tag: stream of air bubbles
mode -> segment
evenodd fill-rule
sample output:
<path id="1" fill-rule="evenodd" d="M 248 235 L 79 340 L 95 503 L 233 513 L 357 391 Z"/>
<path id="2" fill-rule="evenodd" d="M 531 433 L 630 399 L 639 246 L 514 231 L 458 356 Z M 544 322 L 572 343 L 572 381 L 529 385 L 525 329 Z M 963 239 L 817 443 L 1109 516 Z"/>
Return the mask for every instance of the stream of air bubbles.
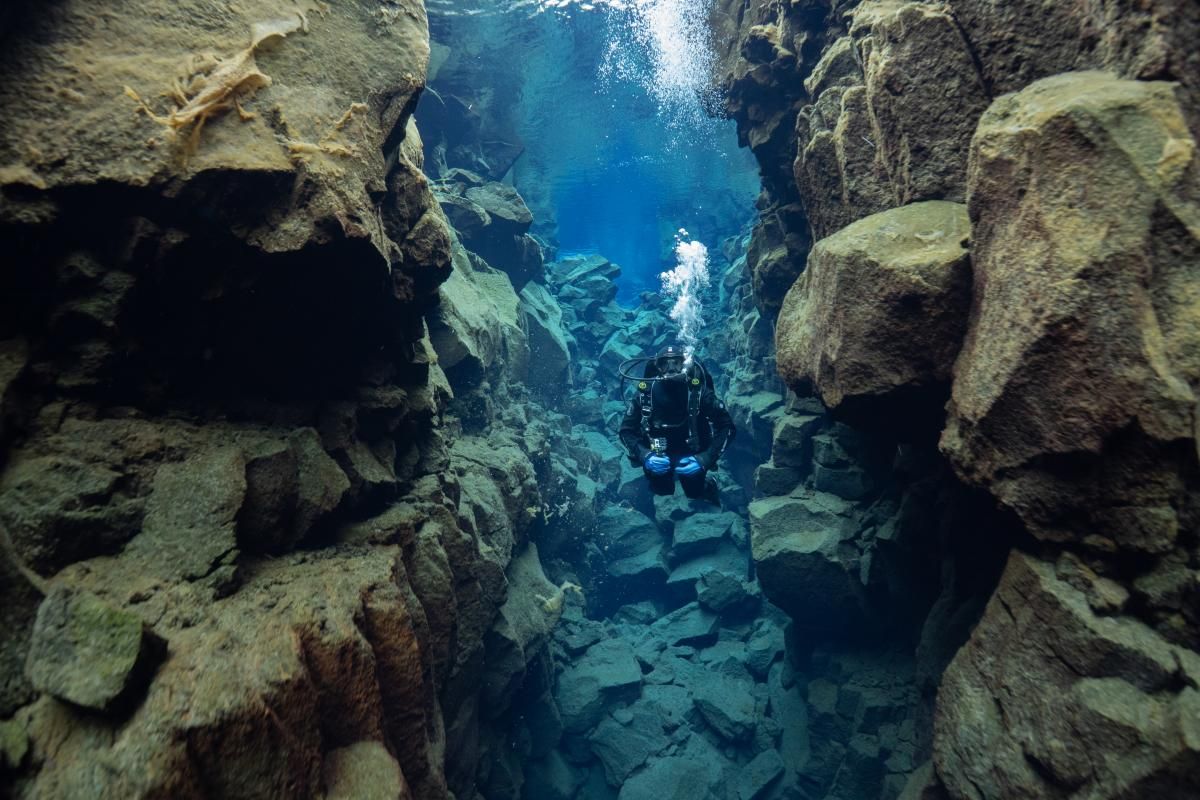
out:
<path id="1" fill-rule="evenodd" d="M 679 327 L 679 341 L 684 347 L 686 357 L 689 363 L 699 341 L 699 333 L 704 325 L 701 293 L 710 285 L 707 248 L 702 242 L 688 240 L 688 232 L 681 228 L 676 236 L 676 267 L 661 274 L 663 293 L 674 302 L 669 314 Z"/>

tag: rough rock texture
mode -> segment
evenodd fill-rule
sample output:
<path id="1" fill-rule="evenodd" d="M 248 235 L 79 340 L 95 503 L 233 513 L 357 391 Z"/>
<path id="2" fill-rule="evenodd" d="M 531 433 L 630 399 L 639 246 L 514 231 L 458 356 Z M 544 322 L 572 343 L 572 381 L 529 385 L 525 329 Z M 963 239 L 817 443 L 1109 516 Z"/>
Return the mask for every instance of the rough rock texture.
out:
<path id="1" fill-rule="evenodd" d="M 1195 650 L 1174 646 L 1141 622 L 1122 613 L 1126 593 L 1119 586 L 1065 555 L 1055 564 L 1024 554 L 1013 554 L 983 620 L 947 672 L 939 691 L 935 764 L 953 797 L 1001 798 L 1014 796 L 1059 797 L 1066 790 L 1094 797 L 1147 797 L 1182 798 L 1194 796 L 1200 771 L 1200 693 L 1196 689 L 1200 660 Z M 980 759 L 981 747 L 990 755 Z"/>
<path id="2" fill-rule="evenodd" d="M 44 595 L 44 586 L 37 576 L 26 568 L 17 554 L 2 524 L 0 524 L 0 621 L 7 633 L 0 644 L 0 716 L 8 718 L 15 710 L 33 699 L 36 695 L 25 676 L 24 669 L 32 635 L 32 624 Z"/>
<path id="3" fill-rule="evenodd" d="M 410 120 L 429 57 L 422 4 L 263 2 L 250 7 L 140 0 L 94 8 L 87 3 L 11 4 L 4 12 L 0 147 L 0 382 L 0 557 L 5 635 L 0 654 L 0 761 L 6 797 L 476 797 L 499 779 L 518 685 L 546 688 L 544 642 L 557 612 L 537 596 L 554 588 L 518 561 L 544 505 L 538 484 L 552 485 L 549 436 L 571 436 L 570 421 L 532 404 L 523 388 L 528 361 L 522 302 L 505 272 L 461 247 L 422 173 L 422 141 Z M 589 511 L 579 492 L 559 512 Z M 169 657 L 143 662 L 161 639 Z"/>
<path id="4" fill-rule="evenodd" d="M 986 0 L 951 0 L 950 5 L 979 63 L 980 74 L 993 95 L 1018 91 L 1037 79 L 1061 72 L 1102 68 L 1131 79 L 1179 81 L 1184 96 L 1194 136 L 1200 135 L 1200 54 L 1193 45 L 1196 30 L 1200 25 L 1200 9 L 1185 0 L 1161 0 L 1133 5 L 1110 2 L 1080 5 L 1060 4 L 1048 6 L 1022 0 L 1002 4 Z"/>
<path id="5" fill-rule="evenodd" d="M 834 281 L 819 244 L 919 200 L 949 200 L 969 205 L 970 313 L 931 348 L 934 316 L 875 317 L 848 336 L 839 308 L 866 320 L 878 285 L 845 280 L 798 318 L 786 305 L 778 326 L 780 364 L 810 341 L 835 342 L 858 363 L 912 366 L 911 356 L 939 354 L 917 382 L 938 374 L 939 390 L 886 397 L 867 413 L 855 413 L 838 373 L 784 366 L 785 377 L 803 375 L 835 409 L 836 428 L 807 397 L 758 400 L 760 436 L 773 440 L 771 458 L 755 471 L 760 552 L 801 554 L 812 533 L 762 525 L 763 511 L 820 490 L 850 504 L 842 542 L 803 555 L 844 582 L 857 562 L 868 621 L 881 619 L 917 585 L 941 594 L 903 605 L 916 628 L 914 681 L 923 699 L 907 709 L 914 761 L 882 755 L 837 713 L 851 676 L 808 664 L 827 686 L 809 684 L 808 715 L 817 724 L 809 796 L 955 797 L 1184 796 L 1200 791 L 1186 724 L 1192 680 L 1179 665 L 1167 686 L 1147 688 L 1124 666 L 1177 646 L 1180 666 L 1200 650 L 1195 601 L 1197 461 L 1193 324 L 1197 251 L 1195 139 L 1198 125 L 1200 7 L 1182 2 L 1051 4 L 981 0 L 718 3 L 711 16 L 730 113 L 763 169 L 762 213 L 744 266 L 763 316 L 774 316 L 785 292 L 766 276 L 803 275 L 792 294 Z M 1065 646 L 1047 612 L 1048 595 L 1067 603 L 1059 583 L 1087 596 L 1091 615 L 1063 618 L 1066 628 L 1121 630 L 1121 656 L 1099 635 L 1073 635 Z M 796 583 L 759 567 L 766 597 L 790 597 Z M 983 610 L 1011 543 L 1020 542 L 996 599 Z M 931 728 L 937 684 L 953 659 L 937 702 L 937 733 Z M 833 640 L 820 645 L 841 656 L 854 646 Z M 956 660 L 955 653 L 982 612 L 977 632 Z M 946 379 L 953 382 L 953 401 L 943 412 Z M 892 641 L 898 653 L 913 652 L 913 642 Z M 835 774 L 865 782 L 839 788 Z M 917 767 L 931 753 L 937 770 Z M 941 575 L 920 575 L 935 563 Z"/>
<path id="6" fill-rule="evenodd" d="M 39 607 L 26 664 L 26 673 L 33 688 L 83 707 L 103 711 L 122 700 L 132 701 L 133 695 L 144 688 L 140 683 L 148 679 L 161 645 L 147 632 L 141 619 L 132 613 L 111 607 L 92 596 L 63 587 L 56 587 Z"/>
<path id="7" fill-rule="evenodd" d="M 528 233 L 533 218 L 522 197 L 509 185 L 489 181 L 464 170 L 453 170 L 437 184 L 437 195 L 442 208 L 467 248 L 509 275 L 515 287 L 520 290 L 531 280 L 542 280 L 543 256 L 541 246 Z"/>
<path id="8" fill-rule="evenodd" d="M 851 505 L 843 499 L 816 491 L 795 497 L 765 498 L 750 504 L 753 554 L 765 593 L 777 605 L 807 627 L 836 631 L 864 624 L 863 587 L 858 577 L 857 553 L 844 553 L 841 546 L 850 524 Z"/>
<path id="9" fill-rule="evenodd" d="M 917 203 L 867 217 L 818 242 L 810 253 L 807 268 L 785 297 L 776 329 L 778 373 L 793 387 L 815 386 L 828 407 L 867 398 L 880 398 L 904 389 L 920 389 L 949 381 L 951 367 L 964 334 L 969 303 L 970 269 L 966 245 L 970 227 L 965 206 L 941 201 Z"/>
<path id="10" fill-rule="evenodd" d="M 1057 540 L 1081 539 L 1159 555 L 1170 550 L 1181 532 L 1196 531 L 1198 478 L 1195 420 L 1200 373 L 1200 279 L 1194 268 L 1200 255 L 1200 159 L 1170 84 L 1118 80 L 1105 73 L 1087 72 L 1051 77 L 997 101 L 981 120 L 972 147 L 970 182 L 975 288 L 969 332 L 957 363 L 949 423 L 941 445 L 966 479 L 986 485 L 1039 537 Z"/>

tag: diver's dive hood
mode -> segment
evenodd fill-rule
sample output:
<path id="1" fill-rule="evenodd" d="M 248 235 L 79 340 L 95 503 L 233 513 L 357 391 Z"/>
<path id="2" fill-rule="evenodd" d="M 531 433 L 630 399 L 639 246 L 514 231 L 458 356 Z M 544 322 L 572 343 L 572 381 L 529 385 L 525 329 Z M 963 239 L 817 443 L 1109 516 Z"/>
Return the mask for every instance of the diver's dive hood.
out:
<path id="1" fill-rule="evenodd" d="M 622 388 L 626 379 L 642 384 L 657 382 L 685 383 L 690 379 L 698 385 L 706 384 L 711 387 L 712 383 L 706 369 L 695 358 L 690 358 L 684 349 L 677 345 L 668 345 L 660 350 L 655 356 L 628 359 L 619 365 L 618 372 L 622 380 Z M 634 375 L 629 372 L 639 364 L 644 365 L 642 375 Z"/>

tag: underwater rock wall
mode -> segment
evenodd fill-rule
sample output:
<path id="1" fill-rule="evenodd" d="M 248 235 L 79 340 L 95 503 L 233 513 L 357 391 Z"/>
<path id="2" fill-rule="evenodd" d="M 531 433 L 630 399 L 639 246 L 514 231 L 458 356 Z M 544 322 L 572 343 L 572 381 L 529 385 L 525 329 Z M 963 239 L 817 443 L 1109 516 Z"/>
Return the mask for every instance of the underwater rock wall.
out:
<path id="1" fill-rule="evenodd" d="M 1200 786 L 1200 749 L 1196 747 L 1198 522 L 1196 303 L 1200 259 L 1199 64 L 1200 8 L 1184 2 L 1058 4 L 864 1 L 723 3 L 713 16 L 731 112 L 764 171 L 764 192 L 747 262 L 760 310 L 775 316 L 778 369 L 798 397 L 776 428 L 772 462 L 758 473 L 759 499 L 751 508 L 755 554 L 765 594 L 813 629 L 834 610 L 856 631 L 888 618 L 895 605 L 878 601 L 933 566 L 937 600 L 916 602 L 917 660 L 936 654 L 925 674 L 925 728 L 933 763 L 912 778 L 906 797 L 1193 797 Z M 900 519 L 912 520 L 911 563 L 875 571 L 876 558 L 895 543 L 896 526 L 849 523 L 874 497 L 863 476 L 892 493 L 914 480 L 926 490 L 899 489 Z M 825 406 L 837 421 L 831 431 L 818 426 Z M 825 591 L 796 596 L 795 587 L 821 585 Z"/>
<path id="2" fill-rule="evenodd" d="M 539 341 L 529 320 L 546 309 L 520 299 L 509 277 L 463 247 L 422 173 L 423 144 L 410 118 L 429 63 L 425 13 L 420 2 L 264 2 L 239 6 L 131 0 L 114 3 L 17 4 L 4 10 L 0 146 L 0 459 L 0 607 L 6 632 L 0 650 L 0 793 L 17 797 L 470 797 L 506 743 L 511 694 L 501 683 L 533 667 L 554 614 L 529 598 L 548 589 L 528 565 L 527 534 L 544 512 L 549 432 L 563 420 L 541 412 L 523 388 Z"/>

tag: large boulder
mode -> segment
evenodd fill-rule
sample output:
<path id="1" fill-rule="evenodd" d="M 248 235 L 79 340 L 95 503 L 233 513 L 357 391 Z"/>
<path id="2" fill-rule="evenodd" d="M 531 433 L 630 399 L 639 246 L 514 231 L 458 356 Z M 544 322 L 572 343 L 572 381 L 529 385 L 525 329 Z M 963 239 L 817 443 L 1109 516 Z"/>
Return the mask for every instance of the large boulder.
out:
<path id="1" fill-rule="evenodd" d="M 1100 579 L 1065 559 L 1054 565 L 1022 553 L 1014 553 L 980 623 L 945 673 L 938 695 L 934 750 L 937 771 L 952 796 L 988 800 L 1013 797 L 1058 798 L 1066 785 L 1078 795 L 1100 798 L 1151 797 L 1178 800 L 1195 797 L 1200 766 L 1200 655 L 1170 644 L 1141 621 L 1120 612 Z"/>
<path id="2" fill-rule="evenodd" d="M 391 800 L 411 797 L 410 790 L 398 763 L 380 741 L 364 741 L 330 751 L 325 757 L 322 769 L 326 791 L 325 800 Z"/>
<path id="3" fill-rule="evenodd" d="M 236 533 L 237 517 L 246 495 L 246 467 L 243 453 L 236 447 L 228 446 L 195 455 L 183 462 L 161 465 L 155 473 L 152 492 L 147 502 L 142 531 L 125 548 L 124 557 L 140 562 L 147 572 L 172 581 L 212 579 L 225 583 L 229 580 L 226 574 L 233 571 L 238 553 Z"/>
<path id="4" fill-rule="evenodd" d="M 48 574 L 72 561 L 117 549 L 135 530 L 143 509 L 121 489 L 122 476 L 117 465 L 102 462 L 98 453 L 96 458 L 57 453 L 43 455 L 23 452 L 12 456 L 0 481 L 0 523 L 6 527 L 17 555 L 32 568 Z"/>
<path id="5" fill-rule="evenodd" d="M 154 615 L 156 631 L 170 642 L 170 657 L 160 664 L 135 714 L 120 719 L 121 736 L 61 736 L 65 726 L 96 731 L 96 714 L 64 703 L 36 702 L 25 714 L 34 754 L 44 763 L 37 780 L 67 795 L 141 796 L 186 794 L 203 785 L 218 795 L 282 796 L 319 793 L 323 753 L 362 741 L 384 741 L 418 797 L 445 785 L 439 770 L 433 772 L 435 699 L 430 658 L 423 645 L 442 622 L 428 617 L 407 583 L 398 547 L 332 548 L 264 560 L 239 591 L 218 603 L 202 606 L 200 596 L 182 586 L 166 590 L 125 556 L 68 567 L 55 580 L 101 597 L 105 607 L 119 608 L 105 593 L 148 598 L 129 609 Z M 187 742 L 188 759 L 179 760 L 179 742 Z M 112 764 L 112 770 L 95 770 L 96 763 Z"/>
<path id="6" fill-rule="evenodd" d="M 791 385 L 801 389 L 813 384 L 828 406 L 889 396 L 901 390 L 916 390 L 946 382 L 964 333 L 970 300 L 970 266 L 966 243 L 971 231 L 965 205 L 930 200 L 871 215 L 816 243 L 810 255 L 807 268 L 788 293 L 779 316 L 776 337 L 779 374 Z"/>
<path id="7" fill-rule="evenodd" d="M 657 620 L 652 624 L 651 629 L 657 637 L 665 641 L 670 645 L 688 645 L 703 646 L 716 640 L 719 627 L 719 618 L 714 614 L 700 607 L 698 603 L 694 602 L 686 605 Z"/>
<path id="8" fill-rule="evenodd" d="M 947 4 L 890 0 L 867 0 L 853 10 L 850 34 L 855 38 L 864 72 L 865 96 L 879 155 L 886 167 L 895 205 L 933 198 L 961 200 L 964 196 L 967 144 L 977 119 L 991 100 L 973 59 L 971 48 Z"/>
<path id="9" fill-rule="evenodd" d="M 698 513 L 688 516 L 673 525 L 671 555 L 676 562 L 685 561 L 697 556 L 716 551 L 720 544 L 728 538 L 731 528 L 740 521 L 738 516 L 730 512 Z"/>
<path id="10" fill-rule="evenodd" d="M 720 784 L 721 772 L 719 764 L 684 754 L 653 761 L 649 766 L 626 781 L 621 788 L 618 800 L 639 800 L 643 798 L 654 798 L 658 800 L 694 800 L 711 796 Z"/>
<path id="11" fill-rule="evenodd" d="M 603 553 L 607 574 L 617 583 L 615 595 L 623 596 L 660 586 L 668 577 L 666 558 L 667 542 L 652 520 L 636 510 L 619 506 L 609 505 L 597 515 L 594 540 Z"/>
<path id="12" fill-rule="evenodd" d="M 592 749 L 602 764 L 609 784 L 619 788 L 629 776 L 651 758 L 666 749 L 670 742 L 663 728 L 660 715 L 644 707 L 635 706 L 632 710 L 618 713 L 620 720 L 611 716 L 603 720 L 589 737 Z"/>
<path id="13" fill-rule="evenodd" d="M 552 800 L 571 800 L 581 780 L 579 771 L 566 762 L 557 750 L 552 750 L 544 759 L 531 763 L 525 771 L 524 795 Z"/>
<path id="14" fill-rule="evenodd" d="M 797 146 L 792 172 L 815 237 L 823 238 L 862 217 L 884 210 L 894 204 L 892 188 L 873 136 L 872 121 L 857 50 L 850 36 L 843 36 L 826 49 L 805 84 L 813 103 L 801 109 L 796 122 Z"/>
<path id="15" fill-rule="evenodd" d="M 1120 80 L 1106 73 L 1086 72 L 1051 77 L 997 100 L 984 116 L 972 144 L 969 205 L 973 224 L 974 298 L 967 338 L 957 361 L 948 424 L 940 444 L 963 478 L 988 488 L 1040 538 L 1058 540 L 1089 538 L 1094 543 L 1156 553 L 1170 549 L 1180 531 L 1196 529 L 1197 454 L 1195 420 L 1200 374 L 1200 282 L 1200 161 L 1171 84 Z"/>
<path id="16" fill-rule="evenodd" d="M 606 703 L 618 699 L 632 690 L 635 695 L 642 682 L 642 673 L 631 646 L 622 638 L 609 638 L 594 644 L 558 677 L 555 698 L 561 712 L 564 730 L 571 733 L 582 733 L 594 726 L 601 719 Z"/>
<path id="17" fill-rule="evenodd" d="M 755 695 L 753 691 L 753 684 L 747 672 L 738 673 L 731 670 L 719 669 L 698 673 L 692 686 L 693 700 L 697 709 L 711 728 L 723 739 L 733 742 L 744 742 L 754 734 L 757 719 Z"/>
<path id="18" fill-rule="evenodd" d="M 491 219 L 491 225 L 497 234 L 501 233 L 513 236 L 519 236 L 527 232 L 533 221 L 532 215 L 521 196 L 511 185 L 490 181 L 482 186 L 466 189 L 465 196 L 484 210 Z"/>
<path id="19" fill-rule="evenodd" d="M 829 43 L 804 81 L 808 104 L 801 108 L 796 121 L 796 152 L 792 171 L 805 213 L 817 238 L 825 238 L 848 224 L 893 206 L 929 199 L 963 200 L 965 193 L 966 158 L 970 135 L 990 96 L 974 62 L 972 50 L 948 4 L 886 0 L 867 0 L 852 10 L 849 34 Z"/>
<path id="20" fill-rule="evenodd" d="M 528 364 L 528 345 L 522 328 L 518 297 L 509 278 L 456 246 L 453 259 L 454 271 L 440 289 L 440 304 L 430 320 L 430 337 L 440 365 L 445 369 L 455 390 L 471 387 L 481 380 L 485 372 L 495 366 L 503 366 L 514 377 L 523 378 Z"/>
<path id="21" fill-rule="evenodd" d="M 1001 4 L 990 0 L 952 0 L 953 13 L 971 44 L 984 80 L 996 95 L 1020 90 L 1037 79 L 1072 70 L 1103 69 L 1125 78 L 1178 81 L 1193 110 L 1200 101 L 1200 72 L 1196 69 L 1200 56 L 1193 44 L 1200 21 L 1200 9 L 1185 0 L 1152 0 L 1134 5 L 1074 3 L 1044 5 L 1038 0 L 1010 0 Z M 1193 116 L 1193 135 L 1200 120 Z M 1095 31 L 1104 31 L 1102 36 L 1091 35 Z"/>
<path id="22" fill-rule="evenodd" d="M 527 233 L 532 223 L 532 215 L 519 193 L 510 185 L 494 182 L 479 182 L 474 174 L 457 169 L 455 174 L 471 176 L 467 181 L 444 180 L 436 194 L 442 211 L 455 228 L 463 244 L 494 267 L 508 274 L 514 286 L 519 290 L 532 279 L 540 277 L 543 271 L 543 256 L 540 246 Z"/>
<path id="23" fill-rule="evenodd" d="M 564 328 L 562 310 L 556 300 L 542 284 L 529 283 L 521 290 L 520 297 L 530 351 L 529 370 L 529 383 L 533 390 L 549 397 L 557 397 L 564 392 L 569 381 L 570 352 Z"/>
<path id="24" fill-rule="evenodd" d="M 780 755 L 776 750 L 770 749 L 762 752 L 753 759 L 741 770 L 735 783 L 737 800 L 756 800 L 766 795 L 771 786 L 785 771 L 785 765 Z"/>
<path id="25" fill-rule="evenodd" d="M 145 687 L 161 650 L 161 642 L 148 631 L 142 620 L 132 613 L 108 605 L 86 592 L 78 592 L 66 587 L 54 587 L 39 607 L 26 665 L 26 674 L 33 687 L 80 706 L 99 711 L 133 701 Z"/>
<path id="26" fill-rule="evenodd" d="M 790 615 L 803 627 L 833 632 L 848 630 L 863 622 L 866 600 L 860 570 L 857 547 L 845 547 L 844 542 L 854 531 L 851 504 L 837 496 L 799 489 L 793 496 L 764 498 L 750 503 L 751 545 L 759 582 L 767 599 Z"/>

